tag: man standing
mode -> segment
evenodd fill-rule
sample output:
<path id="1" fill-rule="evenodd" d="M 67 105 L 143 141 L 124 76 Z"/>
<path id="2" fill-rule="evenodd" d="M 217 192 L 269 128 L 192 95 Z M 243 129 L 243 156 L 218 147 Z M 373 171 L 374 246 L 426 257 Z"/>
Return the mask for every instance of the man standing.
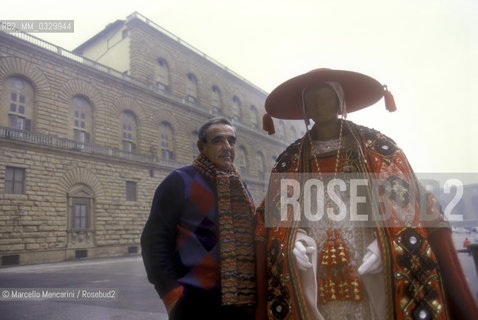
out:
<path id="1" fill-rule="evenodd" d="M 160 184 L 155 193 L 150 215 L 141 237 L 142 254 L 149 281 L 154 284 L 168 311 L 169 319 L 205 319 L 209 318 L 240 319 L 252 319 L 255 302 L 255 260 L 253 227 L 254 223 L 254 205 L 250 194 L 233 165 L 236 137 L 235 130 L 226 118 L 213 118 L 202 125 L 199 131 L 197 144 L 200 153 L 191 165 L 175 170 Z"/>
<path id="2" fill-rule="evenodd" d="M 468 238 L 465 238 L 463 245 L 463 248 L 468 250 L 468 254 L 471 255 L 471 252 L 468 247 L 469 247 L 469 246 L 471 242 Z"/>
<path id="3" fill-rule="evenodd" d="M 468 249 L 469 244 L 471 243 L 469 239 L 467 238 L 466 237 L 463 244 L 463 248 Z"/>

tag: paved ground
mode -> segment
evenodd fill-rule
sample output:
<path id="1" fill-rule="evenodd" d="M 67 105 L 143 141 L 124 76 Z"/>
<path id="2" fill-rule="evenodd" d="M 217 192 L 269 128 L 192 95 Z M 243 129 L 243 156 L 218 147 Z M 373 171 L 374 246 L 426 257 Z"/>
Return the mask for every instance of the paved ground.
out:
<path id="1" fill-rule="evenodd" d="M 153 287 L 147 281 L 142 261 L 139 256 L 112 259 L 88 260 L 41 265 L 12 267 L 0 269 L 0 288 L 54 288 L 73 289 L 84 288 L 90 290 L 94 293 L 101 288 L 102 292 L 109 292 L 113 289 L 117 296 L 116 300 L 102 299 L 84 300 L 80 299 L 64 300 L 57 301 L 49 299 L 38 301 L 27 300 L 13 301 L 0 301 L 0 319 L 11 320 L 25 319 L 32 320 L 40 320 L 44 319 L 53 320 L 67 319 L 72 320 L 91 320 L 100 319 L 123 320 L 129 319 L 142 320 L 167 320 L 167 315 L 163 305 Z"/>
<path id="2" fill-rule="evenodd" d="M 458 253 L 459 258 L 465 274 L 467 278 L 468 283 L 476 301 L 478 302 L 478 276 L 472 256 L 466 253 Z M 478 234 L 476 233 L 454 233 L 453 237 L 455 244 L 456 249 L 463 249 L 463 243 L 466 237 L 471 240 Z"/>
<path id="3" fill-rule="evenodd" d="M 82 288 L 94 291 L 100 289 L 104 292 L 114 291 L 117 295 L 117 299 L 113 300 L 106 299 L 80 300 L 82 299 L 60 300 L 45 299 L 40 301 L 25 300 L 15 301 L 0 301 L 0 319 L 11 320 L 23 319 L 28 320 L 61 320 L 65 319 L 74 320 L 94 320 L 98 319 L 115 320 L 167 320 L 167 315 L 163 305 L 152 286 L 147 281 L 142 261 L 140 255 L 120 258 L 89 260 L 77 260 L 72 262 L 0 268 L 0 296 L 6 288 L 59 288 L 65 290 L 73 290 Z M 458 253 L 476 301 L 478 301 L 478 278 L 472 257 L 465 253 Z M 465 236 L 470 238 L 470 234 L 454 234 L 456 248 L 461 249 Z"/>

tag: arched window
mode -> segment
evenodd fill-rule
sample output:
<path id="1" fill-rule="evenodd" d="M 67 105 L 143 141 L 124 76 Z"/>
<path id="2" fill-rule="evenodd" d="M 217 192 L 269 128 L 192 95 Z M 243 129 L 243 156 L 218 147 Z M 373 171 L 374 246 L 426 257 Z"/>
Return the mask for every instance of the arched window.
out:
<path id="1" fill-rule="evenodd" d="M 279 123 L 279 138 L 281 139 L 285 139 L 286 137 L 286 129 L 285 124 L 283 120 L 280 120 Z"/>
<path id="2" fill-rule="evenodd" d="M 243 175 L 247 174 L 247 164 L 246 151 L 244 147 L 242 146 L 240 146 L 237 150 L 237 166 L 239 169 L 240 174 Z"/>
<path id="3" fill-rule="evenodd" d="M 297 139 L 297 134 L 296 130 L 294 126 L 292 126 L 291 125 L 290 130 L 292 137 L 292 139 L 295 139 L 293 140 Z"/>
<path id="4" fill-rule="evenodd" d="M 157 60 L 158 65 L 156 83 L 157 87 L 161 90 L 165 91 L 169 89 L 169 68 L 167 62 L 163 59 L 161 58 Z"/>
<path id="5" fill-rule="evenodd" d="M 121 120 L 122 136 L 122 145 L 123 151 L 130 152 L 136 152 L 137 138 L 137 126 L 136 119 L 133 113 L 129 111 L 123 111 Z"/>
<path id="6" fill-rule="evenodd" d="M 91 139 L 91 135 L 93 127 L 92 107 L 89 101 L 84 97 L 80 96 L 76 96 L 72 98 L 70 103 L 72 118 L 73 126 L 73 138 L 76 142 L 81 143 L 90 143 Z"/>
<path id="7" fill-rule="evenodd" d="M 92 200 L 94 199 L 92 190 L 85 185 L 79 184 L 74 186 L 68 194 L 72 210 L 71 213 L 70 229 L 75 230 L 84 230 L 88 229 L 92 226 L 92 222 L 91 215 L 93 205 Z"/>
<path id="8" fill-rule="evenodd" d="M 187 85 L 186 89 L 187 97 L 188 101 L 193 103 L 196 102 L 197 98 L 197 80 L 194 74 L 190 73 L 188 75 Z"/>
<path id="9" fill-rule="evenodd" d="M 251 105 L 250 108 L 250 115 L 251 121 L 253 128 L 258 129 L 259 127 L 259 120 L 258 111 L 255 105 Z"/>
<path id="10" fill-rule="evenodd" d="M 34 91 L 32 86 L 27 81 L 17 77 L 11 77 L 6 80 L 3 87 L 2 100 L 2 105 L 0 109 L 5 116 L 0 116 L 0 125 L 15 129 L 28 131 L 32 130 L 31 126 L 33 117 L 34 97 Z"/>
<path id="11" fill-rule="evenodd" d="M 265 175 L 265 168 L 264 157 L 261 151 L 256 154 L 256 159 L 258 176 L 262 179 Z"/>
<path id="12" fill-rule="evenodd" d="M 212 113 L 215 114 L 221 114 L 221 93 L 218 87 L 213 85 L 211 95 Z"/>
<path id="13" fill-rule="evenodd" d="M 162 122 L 161 125 L 160 129 L 161 149 L 161 155 L 162 159 L 167 160 L 174 160 L 174 155 L 172 138 L 173 136 L 173 131 L 169 123 L 165 122 Z"/>
<path id="14" fill-rule="evenodd" d="M 192 132 L 191 139 L 192 154 L 193 160 L 198 156 L 199 152 L 199 150 L 197 146 L 198 136 L 198 131 L 196 130 Z"/>
<path id="15" fill-rule="evenodd" d="M 94 231 L 95 227 L 94 214 L 95 209 L 94 204 L 94 192 L 87 186 L 82 184 L 78 184 L 73 186 L 68 193 L 68 202 L 70 210 L 68 221 L 68 243 L 79 246 L 92 245 L 94 242 Z"/>
<path id="16" fill-rule="evenodd" d="M 241 118 L 241 103 L 238 97 L 236 96 L 234 96 L 232 100 L 233 103 L 232 106 L 233 119 L 238 120 L 242 119 Z"/>
<path id="17" fill-rule="evenodd" d="M 89 204 L 87 199 L 75 198 L 73 200 L 73 217 L 72 221 L 73 223 L 72 228 L 75 229 L 87 229 L 90 221 L 89 216 L 89 210 L 90 212 Z"/>

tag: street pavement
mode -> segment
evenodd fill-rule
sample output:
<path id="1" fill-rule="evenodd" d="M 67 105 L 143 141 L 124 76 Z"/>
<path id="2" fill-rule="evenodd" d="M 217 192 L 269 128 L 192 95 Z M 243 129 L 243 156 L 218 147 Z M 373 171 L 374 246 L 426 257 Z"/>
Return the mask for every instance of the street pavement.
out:
<path id="1" fill-rule="evenodd" d="M 123 320 L 129 319 L 142 320 L 167 320 L 167 314 L 163 304 L 153 287 L 147 280 L 141 256 L 133 256 L 117 258 L 88 260 L 78 260 L 70 262 L 0 268 L 0 294 L 4 294 L 5 288 L 34 288 L 40 295 L 43 288 L 53 288 L 76 293 L 81 289 L 85 289 L 87 293 L 105 292 L 108 298 L 101 296 L 86 296 L 86 298 L 72 299 L 43 299 L 39 300 L 23 299 L 16 301 L 10 301 L 0 300 L 0 319 L 11 320 L 17 320 L 21 319 L 36 320 L 93 320 L 100 319 Z M 111 292 L 115 294 L 114 299 L 110 299 L 111 295 L 107 295 Z"/>
<path id="2" fill-rule="evenodd" d="M 467 253 L 459 252 L 458 256 L 469 285 L 471 291 L 478 304 L 478 278 L 477 269 L 473 260 L 473 257 Z M 468 232 L 466 233 L 453 233 L 453 238 L 455 246 L 457 250 L 463 249 L 463 243 L 466 237 L 467 238 L 473 241 L 474 237 L 476 237 L 477 233 Z"/>
<path id="3" fill-rule="evenodd" d="M 9 320 L 64 320 L 94 320 L 98 319 L 113 320 L 167 320 L 167 314 L 164 306 L 153 287 L 147 280 L 142 260 L 139 255 L 125 257 L 84 260 L 78 260 L 58 263 L 9 267 L 0 268 L 0 319 Z M 99 297 L 88 298 L 56 299 L 46 298 L 33 300 L 25 298 L 12 301 L 5 298 L 4 293 L 11 296 L 13 288 L 30 288 L 40 292 L 46 288 L 53 288 L 68 292 L 81 293 L 83 289 L 87 292 L 115 292 L 114 299 Z M 478 302 L 478 277 L 472 257 L 465 253 L 458 253 L 459 257 L 474 296 Z M 463 241 L 466 236 L 471 238 L 471 234 L 454 234 L 455 245 L 458 250 L 462 248 Z"/>

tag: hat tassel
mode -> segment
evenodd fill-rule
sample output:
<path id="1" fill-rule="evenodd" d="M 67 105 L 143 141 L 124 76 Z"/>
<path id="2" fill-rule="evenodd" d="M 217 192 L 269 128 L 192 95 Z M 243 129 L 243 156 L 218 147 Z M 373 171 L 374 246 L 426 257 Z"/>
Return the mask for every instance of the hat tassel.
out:
<path id="1" fill-rule="evenodd" d="M 273 121 L 271 116 L 267 113 L 263 115 L 263 130 L 267 131 L 269 136 L 275 133 L 275 130 Z"/>
<path id="2" fill-rule="evenodd" d="M 394 98 L 392 94 L 388 89 L 386 85 L 384 85 L 384 92 L 385 104 L 386 108 L 389 112 L 393 112 L 397 110 L 396 104 L 395 103 Z"/>

